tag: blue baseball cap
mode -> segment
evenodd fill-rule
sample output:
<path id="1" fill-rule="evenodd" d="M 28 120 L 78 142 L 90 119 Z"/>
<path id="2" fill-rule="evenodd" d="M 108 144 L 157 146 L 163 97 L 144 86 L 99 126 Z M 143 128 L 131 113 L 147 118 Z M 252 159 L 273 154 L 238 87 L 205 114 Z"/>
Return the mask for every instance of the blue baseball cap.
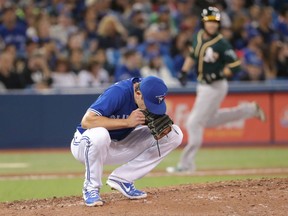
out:
<path id="1" fill-rule="evenodd" d="M 165 114 L 166 112 L 166 104 L 164 100 L 166 96 L 168 89 L 164 82 L 160 78 L 153 76 L 149 76 L 141 80 L 140 86 L 140 90 L 143 96 L 144 103 L 148 111 L 154 114 L 161 115 Z"/>

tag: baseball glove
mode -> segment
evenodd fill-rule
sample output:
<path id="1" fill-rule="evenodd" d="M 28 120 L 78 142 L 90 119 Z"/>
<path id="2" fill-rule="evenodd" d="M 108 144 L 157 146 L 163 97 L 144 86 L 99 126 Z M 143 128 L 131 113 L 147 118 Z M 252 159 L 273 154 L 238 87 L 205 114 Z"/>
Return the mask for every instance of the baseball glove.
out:
<path id="1" fill-rule="evenodd" d="M 157 141 L 166 135 L 171 131 L 171 127 L 173 123 L 173 122 L 169 116 L 165 114 L 163 115 L 157 115 L 150 112 L 146 110 L 142 110 L 142 111 L 145 116 L 145 123 L 149 128 L 152 134 Z"/>

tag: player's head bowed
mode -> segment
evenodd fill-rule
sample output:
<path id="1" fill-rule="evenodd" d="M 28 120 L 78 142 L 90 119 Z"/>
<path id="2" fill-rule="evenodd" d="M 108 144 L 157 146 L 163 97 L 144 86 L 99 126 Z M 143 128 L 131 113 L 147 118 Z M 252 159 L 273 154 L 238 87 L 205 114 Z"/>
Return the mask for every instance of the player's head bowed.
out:
<path id="1" fill-rule="evenodd" d="M 144 102 L 146 109 L 150 112 L 158 115 L 162 115 L 166 113 L 166 106 L 165 99 L 168 89 L 164 81 L 157 77 L 153 76 L 149 76 L 141 80 L 139 87 L 140 91 L 142 94 Z"/>

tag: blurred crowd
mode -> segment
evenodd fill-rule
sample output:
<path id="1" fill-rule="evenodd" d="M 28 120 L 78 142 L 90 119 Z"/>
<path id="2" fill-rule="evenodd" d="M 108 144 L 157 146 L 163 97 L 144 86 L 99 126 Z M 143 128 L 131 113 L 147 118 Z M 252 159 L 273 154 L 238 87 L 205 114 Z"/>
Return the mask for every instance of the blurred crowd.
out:
<path id="1" fill-rule="evenodd" d="M 255 81 L 288 79 L 288 0 L 162 0 L 14 0 L 0 0 L 0 88 L 9 89 L 40 89 L 70 87 L 95 87 L 125 79 L 134 76 L 142 77 L 153 75 L 160 77 L 166 82 L 168 86 L 179 85 L 177 75 L 183 64 L 185 56 L 189 53 L 189 42 L 193 34 L 201 28 L 201 10 L 212 4 L 221 10 L 221 32 L 225 38 L 231 42 L 242 62 L 242 71 L 228 78 L 234 81 Z M 197 76 L 192 69 L 190 73 L 190 80 L 195 81 Z"/>

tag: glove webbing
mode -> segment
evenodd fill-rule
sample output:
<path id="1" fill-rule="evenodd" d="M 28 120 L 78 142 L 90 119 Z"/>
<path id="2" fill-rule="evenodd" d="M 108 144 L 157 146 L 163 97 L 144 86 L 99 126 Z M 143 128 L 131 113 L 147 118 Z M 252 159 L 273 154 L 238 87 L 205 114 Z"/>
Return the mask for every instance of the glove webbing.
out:
<path id="1" fill-rule="evenodd" d="M 162 117 L 162 118 L 156 115 L 154 115 L 150 113 L 151 114 L 147 116 L 150 121 L 148 124 L 149 129 L 150 128 L 154 128 L 151 131 L 152 135 L 155 136 L 159 133 L 160 133 L 166 128 L 165 126 L 169 125 L 170 127 L 173 123 L 173 122 L 166 114 L 165 116 L 167 116 L 166 118 Z M 159 144 L 158 139 L 156 139 L 156 143 L 159 155 L 160 158 L 161 156 L 160 148 Z M 155 118 L 156 116 L 156 120 Z M 158 122 L 160 123 L 157 123 Z"/>
<path id="2" fill-rule="evenodd" d="M 153 120 L 148 123 L 148 126 L 151 130 L 151 132 L 154 137 L 160 134 L 162 134 L 162 132 L 173 124 L 173 122 L 169 117 L 168 115 L 164 115 L 160 117 L 157 117 L 159 118 Z"/>
<path id="3" fill-rule="evenodd" d="M 157 136 L 163 132 L 167 127 L 172 127 L 170 126 L 174 123 L 173 122 L 169 117 L 168 115 L 157 115 L 144 110 L 142 111 L 144 114 L 146 119 L 145 120 L 145 124 L 150 128 L 151 132 L 151 134 L 155 137 L 156 141 L 157 149 L 158 149 L 159 157 L 161 157 L 160 147 L 159 144 Z"/>

